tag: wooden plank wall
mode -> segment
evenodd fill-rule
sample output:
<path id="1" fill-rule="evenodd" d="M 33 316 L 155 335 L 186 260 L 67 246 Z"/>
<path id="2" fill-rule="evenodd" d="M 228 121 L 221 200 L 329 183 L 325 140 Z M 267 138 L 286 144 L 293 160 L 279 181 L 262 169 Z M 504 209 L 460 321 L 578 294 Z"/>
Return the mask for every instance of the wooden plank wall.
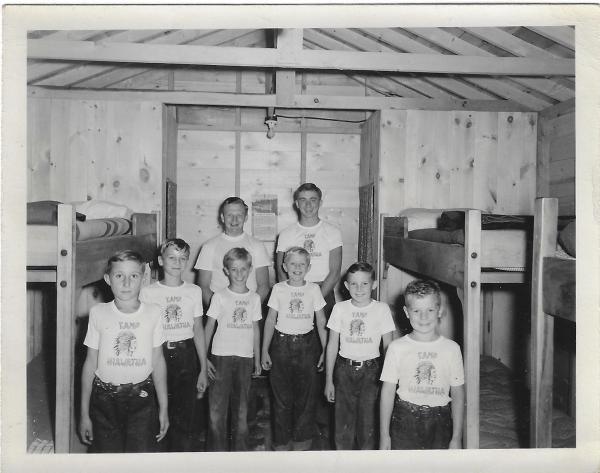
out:
<path id="1" fill-rule="evenodd" d="M 218 206 L 225 197 L 238 194 L 250 205 L 254 197 L 265 194 L 277 195 L 278 202 L 277 232 L 298 220 L 293 209 L 292 195 L 294 190 L 303 181 L 315 182 L 324 192 L 321 217 L 342 229 L 344 248 L 343 269 L 356 260 L 358 240 L 358 196 L 360 137 L 360 125 L 304 118 L 279 118 L 274 138 L 267 140 L 264 122 L 266 110 L 245 108 L 241 109 L 205 107 L 178 107 L 179 130 L 178 137 L 178 234 L 191 243 L 193 261 L 202 243 L 220 231 L 217 221 Z M 304 115 L 359 120 L 364 118 L 364 113 L 316 111 Z M 297 117 L 303 112 L 295 110 L 277 110 L 278 114 Z M 274 242 L 265 242 L 268 251 L 274 254 Z M 251 214 L 245 228 L 249 233 L 252 229 Z M 195 276 L 190 270 L 185 278 L 192 281 Z"/>
<path id="2" fill-rule="evenodd" d="M 28 98 L 28 168 L 28 201 L 43 200 L 56 200 L 64 202 L 84 201 L 91 199 L 107 200 L 126 205 L 137 212 L 148 212 L 161 209 L 162 171 L 162 109 L 160 104 L 147 102 L 130 102 L 42 99 Z"/>
<path id="3" fill-rule="evenodd" d="M 538 137 L 538 151 L 537 156 L 538 178 L 536 197 L 557 197 L 559 201 L 559 215 L 575 215 L 576 204 L 575 199 L 576 192 L 575 185 L 575 154 L 576 150 L 575 141 L 575 102 L 569 102 L 567 107 L 551 108 L 540 113 Z"/>
<path id="4" fill-rule="evenodd" d="M 28 101 L 27 194 L 28 201 L 53 200 L 64 202 L 84 201 L 90 199 L 106 200 L 125 205 L 138 212 L 148 212 L 161 209 L 162 187 L 162 109 L 160 104 L 147 102 L 130 102 L 42 99 L 29 97 Z M 40 302 L 50 296 L 38 285 L 28 285 L 28 334 L 29 344 L 28 361 L 42 349 L 40 326 L 44 317 L 53 316 L 53 312 L 42 309 Z M 94 291 L 92 287 L 83 289 L 77 315 L 84 316 L 95 301 Z"/>
<path id="5" fill-rule="evenodd" d="M 395 215 L 402 209 L 414 207 L 429 208 L 469 207 L 499 213 L 532 214 L 536 182 L 536 155 L 537 113 L 478 112 L 460 111 L 441 112 L 435 111 L 398 111 L 386 110 L 381 113 L 380 128 L 381 140 L 379 182 L 379 200 L 380 212 Z M 493 338 L 488 345 L 492 355 L 511 367 L 517 355 L 514 343 L 507 339 L 502 327 L 514 325 L 514 307 L 522 305 L 511 295 L 501 290 L 488 304 L 493 310 L 490 328 Z M 386 300 L 394 304 L 411 278 L 392 267 L 388 275 Z M 453 294 L 446 294 L 445 305 L 449 315 L 444 321 L 443 329 L 448 336 L 460 338 L 460 331 L 452 315 Z M 500 327 L 494 333 L 494 323 Z"/>

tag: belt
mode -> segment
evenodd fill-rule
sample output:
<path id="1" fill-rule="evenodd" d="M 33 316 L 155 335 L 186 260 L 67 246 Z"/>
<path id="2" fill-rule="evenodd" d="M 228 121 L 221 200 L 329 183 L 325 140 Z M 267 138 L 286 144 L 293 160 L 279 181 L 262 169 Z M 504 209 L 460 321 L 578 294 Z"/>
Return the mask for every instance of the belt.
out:
<path id="1" fill-rule="evenodd" d="M 401 407 L 417 417 L 427 417 L 451 411 L 450 410 L 450 405 L 440 406 L 418 405 L 401 399 L 397 396 L 396 401 L 399 405 Z"/>
<path id="2" fill-rule="evenodd" d="M 338 358 L 342 363 L 347 364 L 353 367 L 357 368 L 361 368 L 364 366 L 370 366 L 377 365 L 379 362 L 379 357 L 367 360 L 359 361 L 354 360 L 343 357 L 339 355 L 338 354 Z"/>
<path id="3" fill-rule="evenodd" d="M 310 330 L 309 332 L 302 334 L 288 334 L 277 331 L 277 335 L 282 338 L 284 338 L 293 342 L 303 340 L 310 336 L 314 333 L 314 330 Z"/>
<path id="4" fill-rule="evenodd" d="M 189 344 L 193 344 L 193 340 L 194 339 L 190 338 L 188 339 L 177 341 L 167 341 L 163 344 L 166 348 L 170 350 L 178 348 L 182 348 L 188 345 Z"/>
<path id="5" fill-rule="evenodd" d="M 94 384 L 101 389 L 107 392 L 117 394 L 124 393 L 139 394 L 143 387 L 153 386 L 153 381 L 151 375 L 143 381 L 138 383 L 126 383 L 117 385 L 115 384 L 103 382 L 101 379 L 96 376 L 94 379 Z"/>

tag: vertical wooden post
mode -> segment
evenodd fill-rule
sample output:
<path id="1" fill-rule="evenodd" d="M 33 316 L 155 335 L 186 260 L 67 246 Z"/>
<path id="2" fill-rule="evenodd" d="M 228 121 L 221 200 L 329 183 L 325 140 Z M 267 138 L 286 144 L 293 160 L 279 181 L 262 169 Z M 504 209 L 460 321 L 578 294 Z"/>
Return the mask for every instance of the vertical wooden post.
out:
<path id="1" fill-rule="evenodd" d="M 70 449 L 70 439 L 73 426 L 74 398 L 74 347 L 73 312 L 75 305 L 76 290 L 75 285 L 75 229 L 74 225 L 75 211 L 71 205 L 58 205 L 57 250 L 58 254 L 56 276 L 57 282 L 56 305 L 57 328 L 56 337 L 56 403 L 55 426 L 55 453 L 68 453 Z"/>
<path id="2" fill-rule="evenodd" d="M 544 257 L 553 254 L 555 249 L 557 234 L 556 224 L 558 215 L 558 199 L 552 198 L 538 198 L 535 202 L 535 211 L 532 274 L 531 323 L 531 358 L 530 431 L 531 447 L 551 447 L 552 413 L 553 350 L 554 319 L 543 311 L 543 297 L 542 286 L 544 269 L 543 264 Z"/>
<path id="3" fill-rule="evenodd" d="M 277 70 L 275 78 L 276 90 L 276 103 L 278 107 L 284 107 L 294 105 L 296 70 L 285 70 Z M 281 29 L 277 31 L 276 44 L 277 49 L 289 60 L 295 57 L 302 50 L 303 34 L 303 29 Z"/>
<path id="4" fill-rule="evenodd" d="M 464 281 L 462 291 L 458 290 L 463 308 L 463 332 L 466 403 L 464 429 L 464 444 L 466 448 L 479 448 L 479 410 L 480 370 L 480 345 L 481 311 L 480 301 L 481 289 L 480 285 L 481 277 L 481 212 L 476 210 L 470 210 L 465 213 L 465 244 Z"/>

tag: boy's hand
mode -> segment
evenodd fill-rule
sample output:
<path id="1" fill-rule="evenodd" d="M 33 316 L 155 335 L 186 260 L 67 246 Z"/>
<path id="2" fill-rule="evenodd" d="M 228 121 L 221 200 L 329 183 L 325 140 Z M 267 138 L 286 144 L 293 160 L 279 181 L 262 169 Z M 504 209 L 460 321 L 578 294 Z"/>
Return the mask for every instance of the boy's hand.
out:
<path id="1" fill-rule="evenodd" d="M 257 357 L 254 361 L 254 372 L 252 373 L 252 377 L 256 377 L 260 376 L 262 371 L 261 368 L 260 359 Z"/>
<path id="2" fill-rule="evenodd" d="M 325 356 L 325 352 L 324 350 L 322 351 L 317 364 L 317 372 L 322 372 L 324 369 L 324 362 Z"/>
<path id="3" fill-rule="evenodd" d="M 157 442 L 160 442 L 165 436 L 169 427 L 168 410 L 166 409 L 161 409 L 159 412 L 159 420 L 160 428 L 158 436 L 157 434 L 156 436 Z"/>
<path id="4" fill-rule="evenodd" d="M 207 360 L 207 371 L 208 379 L 211 379 L 209 380 L 214 381 L 216 377 L 216 370 L 214 366 L 210 360 Z"/>
<path id="5" fill-rule="evenodd" d="M 379 449 L 382 450 L 387 450 L 391 449 L 391 438 L 389 434 L 385 435 L 381 435 Z"/>
<path id="6" fill-rule="evenodd" d="M 453 437 L 450 442 L 448 448 L 451 449 L 461 449 L 462 447 L 462 442 L 460 438 L 455 438 Z"/>
<path id="7" fill-rule="evenodd" d="M 199 399 L 203 397 L 208 387 L 208 377 L 206 372 L 205 371 L 201 371 L 198 377 L 197 384 L 196 389 L 197 387 L 197 399 Z"/>
<path id="8" fill-rule="evenodd" d="M 262 357 L 262 361 L 261 365 L 263 369 L 268 370 L 270 370 L 272 366 L 272 361 L 270 356 L 268 352 L 263 352 Z"/>
<path id="9" fill-rule="evenodd" d="M 335 390 L 333 382 L 327 381 L 325 386 L 325 390 L 324 393 L 326 398 L 328 402 L 333 403 L 335 402 Z"/>
<path id="10" fill-rule="evenodd" d="M 93 435 L 92 422 L 89 416 L 83 417 L 80 422 L 79 431 L 81 438 L 82 442 L 90 446 L 93 440 Z"/>

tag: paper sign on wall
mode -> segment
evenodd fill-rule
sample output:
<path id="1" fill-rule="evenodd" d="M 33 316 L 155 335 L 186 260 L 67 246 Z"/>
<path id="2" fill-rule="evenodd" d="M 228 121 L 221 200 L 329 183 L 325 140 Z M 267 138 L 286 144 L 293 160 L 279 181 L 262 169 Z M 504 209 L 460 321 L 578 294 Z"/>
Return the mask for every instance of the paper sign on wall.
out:
<path id="1" fill-rule="evenodd" d="M 258 239 L 264 241 L 275 241 L 277 234 L 277 195 L 261 195 L 253 198 L 252 205 L 252 226 L 253 236 Z"/>

